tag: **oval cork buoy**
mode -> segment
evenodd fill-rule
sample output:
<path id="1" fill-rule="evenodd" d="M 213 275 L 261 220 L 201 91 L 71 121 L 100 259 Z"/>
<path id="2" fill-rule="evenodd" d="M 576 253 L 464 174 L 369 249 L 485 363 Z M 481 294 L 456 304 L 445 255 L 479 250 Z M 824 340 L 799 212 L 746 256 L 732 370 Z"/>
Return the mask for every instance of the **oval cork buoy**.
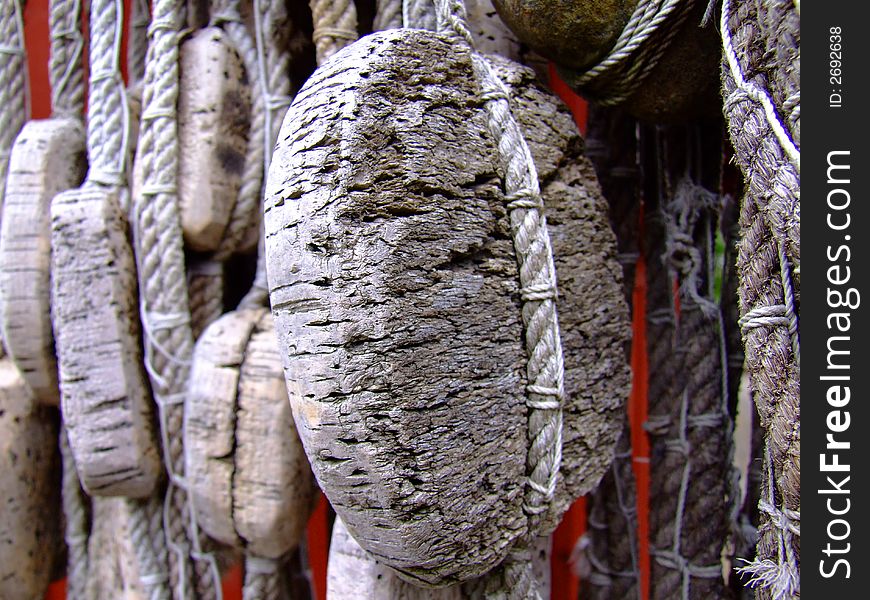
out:
<path id="1" fill-rule="evenodd" d="M 250 87 L 241 59 L 223 31 L 217 27 L 209 27 L 198 31 L 181 46 L 178 112 L 179 165 L 178 190 L 181 223 L 185 240 L 192 249 L 198 251 L 213 251 L 218 248 L 233 211 L 244 169 L 251 109 Z"/>
<path id="2" fill-rule="evenodd" d="M 479 576 L 500 563 L 529 525 L 523 510 L 527 447 L 526 366 L 517 263 L 494 149 L 468 50 L 437 34 L 412 29 L 375 33 L 346 48 L 312 75 L 288 111 L 271 166 L 265 203 L 266 251 L 272 307 L 296 424 L 319 484 L 355 539 L 370 553 L 410 581 L 428 585 L 447 585 Z M 593 488 L 610 462 L 629 381 L 624 348 L 630 332 L 614 238 L 591 164 L 579 155 L 583 144 L 567 110 L 535 83 L 531 71 L 504 60 L 495 60 L 497 71 L 512 89 L 515 110 L 538 167 L 561 289 L 559 307 L 564 346 L 566 395 L 562 476 L 549 514 L 535 535 L 548 535 L 573 498 Z"/>
<path id="3" fill-rule="evenodd" d="M 118 191 L 94 185 L 56 195 L 51 206 L 52 285 L 53 319 L 59 368 L 62 409 L 71 448 L 82 485 L 90 495 L 144 497 L 151 493 L 161 471 L 161 459 L 156 439 L 154 411 L 141 351 L 136 267 L 130 242 L 126 218 L 120 207 Z"/>
<path id="4" fill-rule="evenodd" d="M 57 548 L 62 542 L 60 535 L 60 461 L 57 447 L 58 421 L 56 412 L 35 402 L 19 371 L 9 358 L 0 360 L 0 507 L 0 598 L 7 600 L 30 600 L 43 597 L 54 569 L 53 560 Z"/>
<path id="5" fill-rule="evenodd" d="M 568 68 L 579 69 L 591 67 L 613 47 L 635 8 L 638 0 L 491 0 L 501 18 L 522 42 L 543 56 Z"/>
<path id="6" fill-rule="evenodd" d="M 0 236 L 0 317 L 7 349 L 38 402 L 53 405 L 59 402 L 57 370 L 50 314 L 50 202 L 58 192 L 77 187 L 82 181 L 86 169 L 85 132 L 81 122 L 70 117 L 27 122 L 18 136 L 11 152 Z"/>
<path id="7" fill-rule="evenodd" d="M 717 116 L 721 109 L 718 74 L 722 43 L 712 24 L 700 25 L 708 3 L 686 3 L 673 10 L 643 44 L 666 48 L 633 92 L 620 102 L 628 113 L 641 120 L 664 123 L 684 121 L 695 118 Z M 650 19 L 638 21 L 633 14 L 638 0 L 493 0 L 500 16 L 521 41 L 556 64 L 560 74 L 566 82 L 592 101 L 609 100 L 610 78 L 588 84 L 577 83 L 586 71 L 605 59 L 615 46 L 627 24 L 639 25 L 638 29 L 645 30 L 650 26 Z M 626 79 L 624 72 L 619 71 L 612 77 Z M 630 57 L 621 61 L 629 65 L 634 59 Z"/>
<path id="8" fill-rule="evenodd" d="M 313 479 L 295 429 L 289 406 L 271 315 L 267 309 L 245 309 L 226 314 L 208 327 L 197 342 L 186 403 L 184 432 L 187 451 L 186 468 L 194 510 L 204 531 L 217 540 L 237 548 L 244 548 L 247 554 L 276 560 L 296 546 L 304 532 L 313 503 L 314 491 Z"/>

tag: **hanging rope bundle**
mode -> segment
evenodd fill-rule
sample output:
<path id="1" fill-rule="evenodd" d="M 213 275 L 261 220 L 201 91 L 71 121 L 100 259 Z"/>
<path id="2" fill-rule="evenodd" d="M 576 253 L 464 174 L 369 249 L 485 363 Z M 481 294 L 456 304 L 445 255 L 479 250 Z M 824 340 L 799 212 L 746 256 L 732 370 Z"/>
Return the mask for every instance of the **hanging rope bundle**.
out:
<path id="1" fill-rule="evenodd" d="M 652 564 L 651 593 L 654 598 L 722 597 L 725 593 L 720 556 L 730 533 L 732 508 L 731 486 L 732 426 L 727 408 L 725 349 L 719 305 L 712 297 L 712 248 L 718 197 L 685 177 L 678 181 L 669 198 L 666 192 L 661 210 L 664 232 L 663 262 L 669 276 L 651 280 L 667 294 L 674 274 L 679 280 L 679 309 L 673 306 L 666 325 L 672 327 L 672 346 L 666 359 L 652 373 L 650 411 L 648 425 L 652 443 L 650 523 Z"/>
<path id="2" fill-rule="evenodd" d="M 214 597 L 219 587 L 219 576 L 214 559 L 202 551 L 198 529 L 189 510 L 184 472 L 184 448 L 182 436 L 183 402 L 193 346 L 177 195 L 178 151 L 176 121 L 179 37 L 184 11 L 183 3 L 176 0 L 160 0 L 154 3 L 149 39 L 139 143 L 139 155 L 143 165 L 144 180 L 139 194 L 133 198 L 133 228 L 140 289 L 140 311 L 145 339 L 145 362 L 158 408 L 164 463 L 169 478 L 163 514 L 163 530 L 169 550 L 170 584 L 174 598 Z M 197 563 L 199 569 L 193 570 L 192 561 Z"/>
<path id="3" fill-rule="evenodd" d="M 746 191 L 740 218 L 741 238 L 738 259 L 740 278 L 740 307 L 747 368 L 765 439 L 761 501 L 762 519 L 756 558 L 744 568 L 762 598 L 791 598 L 799 595 L 800 503 L 800 401 L 799 382 L 800 348 L 798 331 L 800 286 L 800 206 L 799 91 L 795 90 L 795 77 L 799 78 L 799 40 L 799 15 L 793 3 L 776 3 L 763 15 L 752 2 L 723 1 L 721 27 L 724 50 L 722 73 L 725 112 L 737 160 L 746 177 Z M 763 67 L 766 56 L 761 47 L 775 45 L 783 50 L 775 55 L 770 75 Z M 759 33 L 758 23 L 770 24 Z"/>
<path id="4" fill-rule="evenodd" d="M 159 492 L 160 459 L 154 431 L 150 397 L 140 351 L 134 258 L 128 240 L 127 218 L 125 214 L 132 125 L 126 89 L 120 72 L 122 4 L 115 0 L 96 0 L 92 3 L 88 127 L 89 172 L 83 187 L 57 196 L 52 203 L 53 324 L 61 373 L 60 383 L 71 454 L 84 485 L 93 494 L 144 498 Z M 123 503 L 95 500 L 93 532 L 98 536 L 110 525 L 104 519 L 112 520 L 129 532 L 138 587 L 149 598 L 168 598 L 165 569 L 159 565 L 166 552 L 162 532 L 151 532 L 160 507 L 150 500 L 127 500 Z M 84 549 L 71 553 L 71 561 L 72 589 L 82 589 L 81 573 L 90 571 L 85 595 L 93 592 L 94 580 L 105 577 L 104 569 L 115 567 L 104 559 L 85 560 Z M 82 522 L 76 506 L 69 506 L 71 524 Z M 97 552 L 112 554 L 97 541 Z M 113 593 L 110 585 L 103 593 Z"/>

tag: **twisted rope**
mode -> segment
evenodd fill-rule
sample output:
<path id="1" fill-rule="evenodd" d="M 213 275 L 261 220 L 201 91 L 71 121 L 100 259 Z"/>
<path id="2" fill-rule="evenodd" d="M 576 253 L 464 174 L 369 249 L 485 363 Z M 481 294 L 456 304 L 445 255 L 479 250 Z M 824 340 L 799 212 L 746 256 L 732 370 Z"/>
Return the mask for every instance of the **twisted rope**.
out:
<path id="1" fill-rule="evenodd" d="M 279 600 L 281 596 L 281 577 L 280 568 L 282 564 L 280 560 L 270 559 L 247 554 L 245 558 L 245 578 L 242 593 L 244 600 Z"/>
<path id="2" fill-rule="evenodd" d="M 435 5 L 435 0 L 403 0 L 402 7 L 402 18 L 404 27 L 434 31 L 437 26 L 437 21 Z"/>
<path id="3" fill-rule="evenodd" d="M 512 598 L 539 598 L 530 560 L 522 560 L 543 516 L 547 513 L 554 495 L 561 459 L 562 439 L 563 361 L 556 307 L 556 282 L 552 251 L 544 214 L 537 173 L 531 154 L 520 129 L 510 110 L 508 91 L 485 58 L 473 51 L 472 60 L 474 73 L 480 84 L 490 133 L 497 143 L 499 162 L 504 174 L 505 193 L 518 265 L 526 348 L 529 356 L 527 366 L 527 394 L 529 446 L 526 461 L 528 477 L 523 509 L 529 520 L 527 536 L 516 545 L 513 556 L 504 564 L 504 577 Z M 439 31 L 472 48 L 472 37 L 466 23 L 464 3 L 460 0 L 439 0 L 436 4 Z"/>
<path id="4" fill-rule="evenodd" d="M 222 263 L 207 259 L 191 262 L 188 274 L 188 288 L 191 316 L 191 325 L 194 338 L 198 338 L 208 325 L 219 317 L 223 312 L 224 276 Z"/>
<path id="5" fill-rule="evenodd" d="M 62 460 L 62 503 L 66 526 L 64 536 L 67 547 L 67 595 L 74 599 L 85 598 L 88 576 L 89 559 L 88 552 L 88 540 L 90 532 L 88 513 L 89 503 L 81 487 L 65 426 L 61 428 L 59 443 Z"/>
<path id="6" fill-rule="evenodd" d="M 190 509 L 184 473 L 184 449 L 182 436 L 183 402 L 193 346 L 177 195 L 178 148 L 176 115 L 179 43 L 185 7 L 181 0 L 157 0 L 153 7 L 153 17 L 148 29 L 149 40 L 139 144 L 144 176 L 141 194 L 134 201 L 132 218 L 140 288 L 140 308 L 145 344 L 145 364 L 157 403 L 164 461 L 169 479 L 162 509 L 162 528 L 166 539 L 172 597 L 185 600 L 196 595 L 202 598 L 220 597 L 219 573 L 214 558 L 202 552 L 199 533 L 194 514 Z M 152 540 L 158 536 L 155 514 L 147 523 Z"/>
<path id="7" fill-rule="evenodd" d="M 403 27 L 403 0 L 377 0 L 376 5 L 376 12 L 373 23 L 373 31 L 380 31 Z"/>
<path id="8" fill-rule="evenodd" d="M 291 101 L 289 76 L 290 53 L 286 45 L 281 43 L 280 31 L 285 25 L 287 18 L 286 7 L 280 2 L 273 0 L 255 0 L 255 35 L 257 46 L 259 72 L 265 107 L 265 150 L 263 156 L 263 173 L 268 174 L 273 149 L 285 113 Z M 264 241 L 261 234 L 258 245 L 258 254 L 255 279 L 251 288 L 241 302 L 241 307 L 268 306 L 268 287 L 265 262 Z M 262 216 L 262 206 L 257 214 Z"/>
<path id="9" fill-rule="evenodd" d="M 126 90 L 120 70 L 123 16 L 123 3 L 119 0 L 92 0 L 90 15 L 90 64 L 88 130 L 87 142 L 89 165 L 88 182 L 114 187 L 126 187 L 130 126 L 129 105 Z"/>
<path id="10" fill-rule="evenodd" d="M 799 150 L 780 121 L 765 85 L 766 81 L 758 66 L 766 58 L 755 50 L 768 31 L 761 30 L 757 4 L 724 0 L 720 24 L 725 52 L 722 71 L 724 106 L 736 158 L 748 182 L 740 216 L 741 239 L 738 256 L 741 323 L 746 351 L 746 363 L 765 443 L 760 506 L 773 507 L 784 515 L 800 515 L 800 394 L 799 373 L 800 357 L 799 326 L 799 271 L 800 265 Z M 749 574 L 759 598 L 794 598 L 799 594 L 799 537 L 777 513 L 762 509 L 756 557 L 740 571 Z M 749 79 L 745 73 L 758 74 Z"/>
<path id="11" fill-rule="evenodd" d="M 29 117 L 29 103 L 23 24 L 20 0 L 11 0 L 0 3 L 0 206 L 2 206 L 10 154 L 17 135 Z"/>
<path id="12" fill-rule="evenodd" d="M 337 52 L 357 39 L 357 17 L 356 8 L 353 0 L 309 0 L 314 25 L 313 40 L 316 48 L 317 64 L 320 65 Z"/>
<path id="13" fill-rule="evenodd" d="M 81 31 L 81 0 L 51 0 L 49 7 L 50 44 L 49 77 L 51 92 L 52 111 L 54 116 L 82 118 L 84 107 L 84 80 L 82 60 L 84 41 Z"/>
<path id="14" fill-rule="evenodd" d="M 151 14 L 151 6 L 149 0 L 133 0 L 131 6 L 130 28 L 127 52 L 127 63 L 128 77 L 131 87 L 144 80 L 148 38 L 147 32 Z"/>
<path id="15" fill-rule="evenodd" d="M 119 190 L 125 197 L 127 192 L 130 133 L 131 126 L 127 93 L 120 70 L 123 14 L 122 0 L 92 0 L 90 15 L 90 73 L 87 147 L 89 160 L 89 171 L 85 186 L 104 186 Z M 170 597 L 165 567 L 160 563 L 160 557 L 165 554 L 165 540 L 162 536 L 154 538 L 148 535 L 148 526 L 154 506 L 137 500 L 125 499 L 123 514 L 119 513 L 117 517 L 126 519 L 139 577 L 139 587 L 149 600 L 164 600 Z"/>
<path id="16" fill-rule="evenodd" d="M 620 104 L 629 98 L 656 66 L 690 12 L 696 0 L 640 0 L 610 52 L 596 65 L 582 73 L 560 72 L 567 82 L 577 89 L 581 88 L 600 104 L 610 106 Z"/>

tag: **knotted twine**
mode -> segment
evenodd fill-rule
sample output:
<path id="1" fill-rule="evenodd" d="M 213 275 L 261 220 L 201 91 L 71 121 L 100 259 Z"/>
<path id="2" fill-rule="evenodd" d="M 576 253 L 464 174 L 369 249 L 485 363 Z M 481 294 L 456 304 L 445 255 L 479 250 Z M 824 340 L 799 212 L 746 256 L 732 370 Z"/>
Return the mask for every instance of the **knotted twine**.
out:
<path id="1" fill-rule="evenodd" d="M 746 362 L 761 426 L 765 434 L 760 536 L 755 559 L 742 569 L 761 598 L 793 598 L 799 595 L 800 481 L 799 365 L 800 349 L 798 330 L 800 253 L 799 248 L 800 212 L 799 203 L 800 151 L 796 140 L 799 133 L 799 94 L 789 93 L 787 70 L 795 67 L 775 59 L 770 75 L 764 70 L 768 55 L 761 50 L 765 43 L 776 45 L 780 42 L 768 39 L 771 31 L 783 26 L 800 27 L 791 2 L 763 15 L 754 2 L 723 0 L 720 27 L 723 39 L 724 57 L 722 72 L 724 108 L 738 164 L 743 170 L 747 186 L 740 217 L 741 237 L 739 256 L 741 324 L 746 351 Z M 768 89 L 768 82 L 779 85 L 785 100 L 778 108 Z M 799 58 L 798 32 L 792 29 L 787 37 L 795 45 L 782 50 Z M 793 136 L 782 120 L 782 112 L 788 114 Z"/>
<path id="2" fill-rule="evenodd" d="M 658 171 L 663 178 L 660 214 L 661 223 L 651 223 L 649 230 L 661 230 L 663 244 L 650 248 L 661 253 L 662 272 L 649 278 L 650 293 L 663 298 L 665 302 L 649 304 L 664 307 L 651 312 L 650 343 L 666 351 L 664 357 L 651 351 L 650 413 L 647 424 L 652 446 L 650 519 L 652 568 L 651 573 L 651 598 L 673 598 L 724 597 L 721 554 L 730 532 L 734 498 L 731 489 L 732 425 L 728 410 L 727 368 L 723 323 L 719 305 L 713 298 L 713 246 L 720 198 L 696 181 L 701 177 L 689 167 L 674 186 L 667 181 L 673 168 L 667 161 L 667 146 L 658 149 L 662 163 Z M 689 141 L 686 156 L 690 161 L 702 151 Z M 679 282 L 679 310 L 673 296 L 673 283 L 676 277 Z"/>
<path id="3" fill-rule="evenodd" d="M 9 161 L 12 147 L 24 123 L 29 119 L 30 107 L 28 92 L 27 70 L 25 50 L 24 31 L 20 0 L 10 0 L 0 3 L 0 210 L 3 205 Z M 0 333 L 0 357 L 4 356 L 2 333 Z"/>
<path id="4" fill-rule="evenodd" d="M 615 43 L 606 56 L 594 66 L 582 73 L 559 69 L 560 74 L 567 83 L 576 89 L 582 89 L 587 96 L 602 105 L 611 106 L 625 102 L 643 82 L 657 65 L 697 0 L 640 0 Z"/>
<path id="5" fill-rule="evenodd" d="M 485 594 L 520 599 L 540 597 L 531 563 L 531 546 L 542 520 L 549 510 L 554 496 L 561 459 L 562 435 L 563 362 L 556 305 L 556 278 L 551 245 L 546 226 L 537 173 L 531 154 L 520 129 L 510 110 L 508 91 L 485 58 L 473 50 L 473 40 L 467 25 L 463 0 L 437 0 L 438 31 L 472 48 L 473 71 L 481 87 L 490 133 L 496 141 L 500 165 L 503 170 L 505 193 L 518 265 L 526 348 L 529 356 L 527 365 L 528 421 L 529 446 L 526 459 L 527 479 L 523 508 L 528 518 L 528 529 L 525 537 L 517 542 L 504 564 L 503 589 L 495 590 L 485 581 Z"/>

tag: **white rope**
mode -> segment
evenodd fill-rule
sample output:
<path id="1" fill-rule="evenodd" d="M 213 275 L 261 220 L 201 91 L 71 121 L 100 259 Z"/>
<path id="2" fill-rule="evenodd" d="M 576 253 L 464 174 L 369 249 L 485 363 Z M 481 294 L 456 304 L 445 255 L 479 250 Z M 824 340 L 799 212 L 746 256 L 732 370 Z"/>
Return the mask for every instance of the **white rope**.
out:
<path id="1" fill-rule="evenodd" d="M 595 87 L 596 83 L 608 77 L 607 84 L 594 88 L 597 103 L 604 105 L 616 105 L 622 103 L 630 96 L 657 65 L 685 20 L 695 0 L 640 0 L 611 50 L 598 64 L 580 74 L 563 73 L 573 87 L 584 88 Z"/>
<path id="2" fill-rule="evenodd" d="M 56 116 L 68 116 L 82 118 L 84 107 L 84 77 L 82 60 L 84 41 L 81 31 L 81 0 L 51 0 L 49 7 L 50 46 L 49 77 L 51 90 L 52 114 Z"/>

